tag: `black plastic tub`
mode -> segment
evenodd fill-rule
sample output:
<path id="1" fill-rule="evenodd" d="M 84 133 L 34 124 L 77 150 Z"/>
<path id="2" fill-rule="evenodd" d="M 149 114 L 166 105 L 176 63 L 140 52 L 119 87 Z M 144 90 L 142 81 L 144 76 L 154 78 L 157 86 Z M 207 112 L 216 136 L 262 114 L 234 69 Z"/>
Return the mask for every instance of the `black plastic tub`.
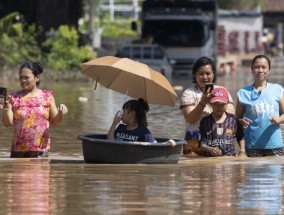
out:
<path id="1" fill-rule="evenodd" d="M 175 140 L 177 145 L 173 147 L 165 141 L 169 140 L 165 138 L 155 138 L 158 143 L 140 142 L 116 141 L 106 140 L 107 134 L 82 134 L 77 137 L 82 140 L 82 144 L 84 160 L 87 163 L 92 163 L 133 164 L 137 163 L 152 164 L 174 163 L 178 163 L 182 148 L 182 145 L 187 142 L 183 140 Z"/>

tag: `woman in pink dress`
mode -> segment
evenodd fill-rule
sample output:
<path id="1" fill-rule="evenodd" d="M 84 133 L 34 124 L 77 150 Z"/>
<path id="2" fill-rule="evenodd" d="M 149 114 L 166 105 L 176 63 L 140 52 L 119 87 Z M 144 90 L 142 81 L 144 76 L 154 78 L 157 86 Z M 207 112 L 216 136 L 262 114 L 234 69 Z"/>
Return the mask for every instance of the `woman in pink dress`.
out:
<path id="1" fill-rule="evenodd" d="M 56 125 L 60 124 L 64 116 L 68 111 L 67 107 L 63 104 L 60 104 L 57 108 L 55 103 L 54 94 L 52 91 L 38 89 L 38 85 L 40 84 L 40 76 L 43 71 L 42 65 L 37 62 L 27 61 L 19 68 L 19 82 L 22 90 L 12 93 L 8 97 L 7 105 L 3 109 L 2 121 L 5 127 L 8 127 L 14 125 L 14 134 L 12 142 L 11 153 L 10 157 L 47 157 L 50 146 L 49 123 Z"/>

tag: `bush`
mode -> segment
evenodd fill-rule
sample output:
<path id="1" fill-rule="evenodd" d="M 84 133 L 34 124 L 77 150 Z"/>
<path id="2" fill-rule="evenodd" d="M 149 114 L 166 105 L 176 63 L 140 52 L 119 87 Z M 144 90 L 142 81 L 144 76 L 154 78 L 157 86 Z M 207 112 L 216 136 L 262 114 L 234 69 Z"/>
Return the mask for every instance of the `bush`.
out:
<path id="1" fill-rule="evenodd" d="M 15 18 L 20 14 L 15 12 L 15 13 L 10 14 L 0 20 L 0 61 L 2 65 L 5 64 L 12 65 L 17 65 L 21 63 L 27 59 L 32 59 L 41 60 L 41 53 L 40 49 L 37 44 L 36 37 L 36 33 L 35 24 L 27 27 L 22 23 L 18 22 L 14 23 Z"/>
<path id="2" fill-rule="evenodd" d="M 78 33 L 75 28 L 70 28 L 65 25 L 59 27 L 58 31 L 51 30 L 51 36 L 44 42 L 43 46 L 46 50 L 47 66 L 53 69 L 58 70 L 64 70 L 77 68 L 81 68 L 81 63 L 96 57 L 96 53 L 92 53 L 91 47 L 87 45 L 85 46 L 78 46 L 79 37 Z"/>
<path id="3" fill-rule="evenodd" d="M 52 30 L 50 35 L 43 43 L 42 47 L 38 46 L 37 38 L 43 32 L 39 29 L 36 29 L 35 25 L 26 26 L 25 24 L 15 19 L 21 15 L 16 12 L 8 15 L 0 20 L 0 65 L 9 65 L 13 66 L 18 65 L 28 59 L 32 60 L 41 61 L 45 60 L 48 68 L 59 70 L 68 70 L 76 68 L 80 68 L 82 63 L 96 57 L 96 53 L 93 53 L 91 46 L 86 45 L 82 46 L 79 45 L 79 36 L 77 30 L 64 25 L 59 27 L 58 31 Z"/>
<path id="4" fill-rule="evenodd" d="M 108 16 L 105 16 L 102 22 L 101 23 L 102 32 L 102 36 L 109 37 L 115 37 L 113 38 L 128 36 L 137 36 L 138 34 L 138 32 L 132 30 L 131 27 L 131 23 L 133 20 L 134 19 L 129 19 L 116 17 L 115 21 L 113 22 L 111 22 Z"/>

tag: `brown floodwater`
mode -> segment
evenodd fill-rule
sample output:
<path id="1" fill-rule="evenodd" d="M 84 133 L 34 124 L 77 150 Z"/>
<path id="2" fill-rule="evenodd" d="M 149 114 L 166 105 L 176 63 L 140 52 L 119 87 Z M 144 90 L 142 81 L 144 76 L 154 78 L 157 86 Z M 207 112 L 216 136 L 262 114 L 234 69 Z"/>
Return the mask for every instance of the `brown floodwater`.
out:
<path id="1" fill-rule="evenodd" d="M 0 214 L 152 214 L 250 214 L 284 214 L 283 206 L 284 159 L 280 157 L 238 159 L 240 158 L 191 158 L 181 157 L 178 164 L 147 165 L 139 164 L 126 165 L 98 164 L 85 164 L 83 160 L 81 141 L 77 139 L 78 134 L 91 133 L 106 133 L 113 119 L 114 114 L 120 109 L 124 96 L 100 86 L 94 91 L 94 85 L 91 81 L 83 83 L 60 83 L 54 84 L 42 82 L 40 87 L 55 90 L 57 104 L 64 103 L 68 106 L 69 112 L 60 126 L 51 128 L 52 144 L 49 159 L 9 159 L 12 129 L 0 126 L 0 164 L 1 168 L 0 175 Z M 183 139 L 185 122 L 178 108 L 179 99 L 174 107 L 151 105 L 148 115 L 149 128 L 156 137 Z M 229 89 L 234 99 L 236 98 L 236 91 L 241 87 L 252 82 L 250 69 L 246 67 L 240 67 L 235 75 L 227 74 L 218 78 L 217 84 L 225 86 Z M 184 88 L 191 86 L 191 78 L 174 78 L 171 83 L 176 87 L 179 98 Z M 284 85 L 283 66 L 273 68 L 270 81 Z M 18 83 L 11 79 L 9 83 L 2 81 L 0 85 L 8 87 L 9 92 L 19 89 Z"/>

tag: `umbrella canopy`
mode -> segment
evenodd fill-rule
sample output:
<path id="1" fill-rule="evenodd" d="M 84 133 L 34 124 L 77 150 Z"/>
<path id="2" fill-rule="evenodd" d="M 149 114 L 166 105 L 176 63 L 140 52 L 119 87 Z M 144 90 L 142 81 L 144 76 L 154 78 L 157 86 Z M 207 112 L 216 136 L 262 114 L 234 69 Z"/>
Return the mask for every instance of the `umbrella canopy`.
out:
<path id="1" fill-rule="evenodd" d="M 172 86 L 166 78 L 160 73 L 151 69 L 145 64 L 137 62 L 127 58 L 121 58 L 111 56 L 107 56 L 98 58 L 82 64 L 82 73 L 86 75 L 107 88 L 124 94 L 128 91 L 129 96 L 137 99 L 140 98 L 144 98 L 148 103 L 165 105 L 174 106 L 177 98 L 177 96 Z"/>

